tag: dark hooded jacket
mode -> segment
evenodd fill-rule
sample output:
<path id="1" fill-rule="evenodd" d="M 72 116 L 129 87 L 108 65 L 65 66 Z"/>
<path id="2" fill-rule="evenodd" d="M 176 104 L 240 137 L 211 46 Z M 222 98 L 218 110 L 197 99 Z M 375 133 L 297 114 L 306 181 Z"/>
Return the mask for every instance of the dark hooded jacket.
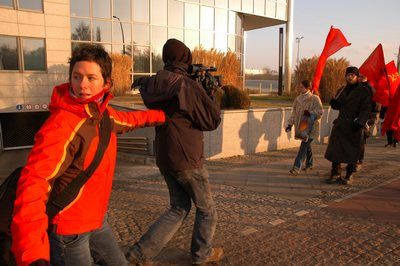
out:
<path id="1" fill-rule="evenodd" d="M 168 170 L 177 171 L 201 168 L 204 162 L 203 149 L 203 131 L 210 131 L 216 129 L 221 121 L 219 108 L 206 93 L 204 89 L 187 75 L 187 64 L 173 63 L 167 63 L 163 70 L 159 71 L 155 76 L 148 78 L 142 78 L 139 83 L 142 97 L 147 108 L 152 109 L 160 109 L 164 110 L 169 118 L 168 122 L 162 126 L 156 126 L 156 162 L 160 170 Z"/>
<path id="2" fill-rule="evenodd" d="M 334 120 L 333 124 L 334 124 L 330 135 L 329 142 L 325 155 L 325 158 L 332 162 L 339 163 L 356 163 L 359 158 L 363 137 L 363 133 L 362 129 L 370 117 L 371 107 L 371 93 L 359 83 L 351 85 L 346 85 L 330 103 L 332 108 L 339 111 L 338 118 Z"/>

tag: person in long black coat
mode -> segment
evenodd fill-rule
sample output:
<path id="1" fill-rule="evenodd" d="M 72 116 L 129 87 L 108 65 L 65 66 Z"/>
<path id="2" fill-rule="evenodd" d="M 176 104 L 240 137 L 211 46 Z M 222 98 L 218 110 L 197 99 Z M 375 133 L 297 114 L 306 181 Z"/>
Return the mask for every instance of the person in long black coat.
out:
<path id="1" fill-rule="evenodd" d="M 370 115 L 371 105 L 371 94 L 358 82 L 359 72 L 358 67 L 347 67 L 345 77 L 347 83 L 336 95 L 330 102 L 332 108 L 339 111 L 338 118 L 334 120 L 328 146 L 325 154 L 325 158 L 333 163 L 330 177 L 326 182 L 331 183 L 351 184 L 356 164 L 361 152 L 363 137 L 363 129 Z M 341 177 L 341 163 L 347 163 L 345 178 Z"/>

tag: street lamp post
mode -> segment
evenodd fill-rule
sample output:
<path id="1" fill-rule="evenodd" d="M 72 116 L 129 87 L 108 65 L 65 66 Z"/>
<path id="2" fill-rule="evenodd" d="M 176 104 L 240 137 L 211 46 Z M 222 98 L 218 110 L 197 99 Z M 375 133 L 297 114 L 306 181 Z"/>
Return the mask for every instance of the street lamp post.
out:
<path id="1" fill-rule="evenodd" d="M 299 64 L 299 57 L 300 43 L 301 39 L 305 38 L 302 36 L 300 37 L 296 37 L 296 43 L 298 44 L 297 57 L 297 67 Z"/>
<path id="2" fill-rule="evenodd" d="M 123 49 L 123 53 L 125 56 L 125 49 L 124 34 L 123 28 L 120 18 L 114 15 L 113 18 L 114 18 L 118 19 L 120 26 L 122 35 Z"/>

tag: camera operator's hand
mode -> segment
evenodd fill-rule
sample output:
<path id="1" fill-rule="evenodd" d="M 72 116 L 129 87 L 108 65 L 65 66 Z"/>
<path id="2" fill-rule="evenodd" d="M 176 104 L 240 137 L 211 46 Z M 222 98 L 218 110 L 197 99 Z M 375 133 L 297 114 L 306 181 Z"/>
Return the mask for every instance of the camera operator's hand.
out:
<path id="1" fill-rule="evenodd" d="M 285 132 L 290 132 L 291 130 L 293 125 L 288 125 L 285 130 Z"/>
<path id="2" fill-rule="evenodd" d="M 304 110 L 303 115 L 308 117 L 312 115 L 311 114 L 308 110 Z"/>

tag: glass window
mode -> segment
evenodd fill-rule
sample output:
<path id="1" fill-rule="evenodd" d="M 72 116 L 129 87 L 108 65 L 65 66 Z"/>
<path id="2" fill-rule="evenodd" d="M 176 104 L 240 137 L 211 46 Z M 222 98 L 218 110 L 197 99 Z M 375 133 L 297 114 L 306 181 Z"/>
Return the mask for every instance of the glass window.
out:
<path id="1" fill-rule="evenodd" d="M 186 3 L 185 6 L 185 27 L 188 28 L 195 29 L 199 29 L 199 6 L 194 4 L 190 4 Z"/>
<path id="2" fill-rule="evenodd" d="M 13 6 L 13 1 L 11 0 L 0 0 L 0 6 L 14 7 Z"/>
<path id="3" fill-rule="evenodd" d="M 83 19 L 71 18 L 71 39 L 73 40 L 77 40 L 90 41 L 90 20 L 88 19 Z"/>
<path id="4" fill-rule="evenodd" d="M 266 5 L 266 16 L 271 17 L 275 17 L 276 11 L 276 2 L 271 0 L 267 0 Z"/>
<path id="5" fill-rule="evenodd" d="M 265 7 L 265 0 L 254 0 L 254 13 L 257 14 L 264 15 Z"/>
<path id="6" fill-rule="evenodd" d="M 200 46 L 199 45 L 199 31 L 195 30 L 185 30 L 185 39 L 184 43 L 192 50 L 196 47 Z"/>
<path id="7" fill-rule="evenodd" d="M 203 48 L 208 50 L 214 47 L 214 33 L 211 31 L 201 31 L 200 34 L 200 43 Z"/>
<path id="8" fill-rule="evenodd" d="M 242 16 L 240 14 L 236 13 L 236 27 L 235 34 L 239 35 L 243 35 L 242 32 Z"/>
<path id="9" fill-rule="evenodd" d="M 24 9 L 36 10 L 43 11 L 43 5 L 42 0 L 19 0 L 19 8 Z"/>
<path id="10" fill-rule="evenodd" d="M 201 22 L 200 28 L 204 30 L 214 30 L 214 8 L 211 7 L 201 6 L 200 13 L 200 24 Z"/>
<path id="11" fill-rule="evenodd" d="M 23 56 L 24 66 L 24 70 L 28 70 L 43 71 L 46 69 L 45 50 L 45 43 L 44 39 L 30 38 L 22 38 Z"/>
<path id="12" fill-rule="evenodd" d="M 218 50 L 225 52 L 227 51 L 227 35 L 224 33 L 220 33 L 216 32 L 215 35 L 215 48 Z"/>
<path id="13" fill-rule="evenodd" d="M 132 41 L 131 28 L 131 24 L 129 23 L 124 23 L 116 21 L 114 21 L 113 26 L 113 42 L 118 43 L 131 43 Z"/>
<path id="14" fill-rule="evenodd" d="M 131 9 L 130 0 L 113 0 L 113 16 L 115 16 L 121 20 L 127 21 L 131 21 Z"/>
<path id="15" fill-rule="evenodd" d="M 167 1 L 163 0 L 152 0 L 151 3 L 152 7 L 151 18 L 151 24 L 153 24 L 165 26 L 167 25 Z"/>
<path id="16" fill-rule="evenodd" d="M 253 13 L 253 0 L 249 1 L 250 0 L 242 0 L 242 11 L 245 12 L 249 13 Z"/>
<path id="17" fill-rule="evenodd" d="M 183 42 L 184 42 L 184 38 L 183 29 L 177 28 L 168 28 L 168 38 L 174 38 L 179 40 Z"/>
<path id="18" fill-rule="evenodd" d="M 242 37 L 238 36 L 236 36 L 236 42 L 235 47 L 236 45 L 235 49 L 236 47 L 236 52 L 243 52 L 242 49 Z"/>
<path id="19" fill-rule="evenodd" d="M 89 9 L 89 0 L 71 0 L 70 3 L 70 12 L 71 16 L 79 16 L 88 17 L 90 16 Z"/>
<path id="20" fill-rule="evenodd" d="M 235 50 L 235 36 L 233 35 L 228 35 L 228 49 L 232 52 L 236 51 Z"/>
<path id="21" fill-rule="evenodd" d="M 161 46 L 167 41 L 167 28 L 165 27 L 153 26 L 151 27 L 152 41 L 152 45 Z"/>
<path id="22" fill-rule="evenodd" d="M 149 0 L 133 0 L 133 19 L 136 21 L 145 22 L 149 22 Z"/>
<path id="23" fill-rule="evenodd" d="M 100 42 L 111 42 L 111 22 L 107 21 L 93 20 L 93 28 L 92 35 L 93 33 L 92 39 L 93 41 Z"/>
<path id="24" fill-rule="evenodd" d="M 19 69 L 19 65 L 18 52 L 17 37 L 13 36 L 8 36 L 0 35 L 0 70 L 17 70 Z"/>
<path id="25" fill-rule="evenodd" d="M 229 0 L 229 9 L 240 11 L 241 9 L 241 0 Z"/>
<path id="26" fill-rule="evenodd" d="M 136 44 L 144 44 L 148 45 L 150 44 L 149 31 L 149 25 L 145 24 L 133 24 L 133 43 Z"/>
<path id="27" fill-rule="evenodd" d="M 137 46 L 133 46 L 133 59 L 134 65 L 133 65 L 135 74 L 136 73 L 150 73 L 150 51 L 149 47 Z"/>
<path id="28" fill-rule="evenodd" d="M 283 20 L 287 19 L 286 18 L 286 10 L 287 6 L 286 4 L 278 3 L 277 2 L 276 18 Z"/>
<path id="29" fill-rule="evenodd" d="M 200 3 L 205 5 L 214 6 L 214 0 L 201 0 Z"/>
<path id="30" fill-rule="evenodd" d="M 112 53 L 117 54 L 128 54 L 129 56 L 129 52 L 130 54 L 132 48 L 129 48 L 129 45 L 117 44 L 113 44 L 112 47 Z"/>
<path id="31" fill-rule="evenodd" d="M 228 26 L 228 33 L 233 34 L 235 34 L 236 20 L 236 12 L 229 11 Z"/>
<path id="32" fill-rule="evenodd" d="M 112 53 L 112 49 L 111 46 L 112 48 L 111 44 L 101 44 L 108 53 L 111 54 Z"/>
<path id="33" fill-rule="evenodd" d="M 215 7 L 220 7 L 227 8 L 228 6 L 228 0 L 215 0 Z"/>
<path id="34" fill-rule="evenodd" d="M 111 11 L 110 10 L 110 0 L 93 0 L 92 4 L 93 12 L 93 17 L 102 18 L 110 18 Z"/>
<path id="35" fill-rule="evenodd" d="M 220 32 L 225 34 L 227 32 L 228 22 L 228 14 L 227 10 L 223 9 L 218 9 L 217 7 L 215 10 L 215 30 L 216 32 Z"/>
<path id="36" fill-rule="evenodd" d="M 168 24 L 169 26 L 178 27 L 183 27 L 183 16 L 184 18 L 183 11 L 183 3 L 175 0 L 168 0 Z"/>
<path id="37" fill-rule="evenodd" d="M 164 64 L 162 60 L 162 47 L 153 47 L 152 52 L 152 73 L 156 73 L 158 71 L 163 69 Z"/>

